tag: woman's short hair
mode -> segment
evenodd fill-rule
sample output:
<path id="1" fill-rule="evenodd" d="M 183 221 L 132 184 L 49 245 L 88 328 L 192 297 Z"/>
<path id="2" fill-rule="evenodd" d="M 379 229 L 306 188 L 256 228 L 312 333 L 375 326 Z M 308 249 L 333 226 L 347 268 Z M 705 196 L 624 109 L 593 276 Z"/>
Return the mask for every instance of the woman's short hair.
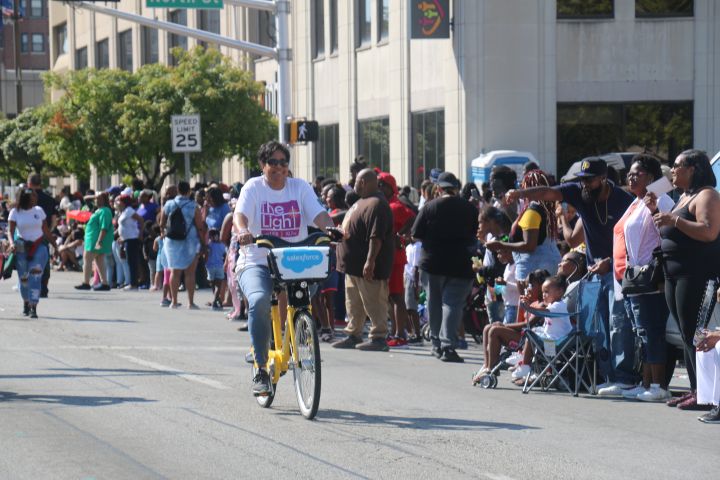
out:
<path id="1" fill-rule="evenodd" d="M 648 173 L 653 177 L 653 180 L 659 180 L 662 176 L 662 170 L 660 161 L 654 156 L 650 154 L 646 153 L 641 153 L 636 155 L 632 158 L 631 165 L 637 164 L 639 167 Z"/>
<path id="2" fill-rule="evenodd" d="M 210 187 L 207 191 L 207 195 L 212 201 L 215 206 L 219 206 L 226 202 L 223 196 L 222 192 L 219 187 Z"/>
<path id="3" fill-rule="evenodd" d="M 269 141 L 262 145 L 258 150 L 257 159 L 261 164 L 265 164 L 271 157 L 274 153 L 278 151 L 282 152 L 288 162 L 290 161 L 290 153 L 288 149 L 281 143 L 276 141 Z"/>
<path id="4" fill-rule="evenodd" d="M 701 150 L 693 149 L 683 151 L 680 155 L 684 158 L 685 165 L 694 167 L 694 171 L 688 191 L 692 193 L 696 192 L 702 188 L 707 186 L 716 187 L 717 183 L 716 178 L 711 166 L 707 153 Z"/>
<path id="5" fill-rule="evenodd" d="M 32 203 L 34 191 L 29 188 L 24 188 L 20 190 L 17 202 L 19 209 L 26 210 L 30 209 L 32 207 Z"/>

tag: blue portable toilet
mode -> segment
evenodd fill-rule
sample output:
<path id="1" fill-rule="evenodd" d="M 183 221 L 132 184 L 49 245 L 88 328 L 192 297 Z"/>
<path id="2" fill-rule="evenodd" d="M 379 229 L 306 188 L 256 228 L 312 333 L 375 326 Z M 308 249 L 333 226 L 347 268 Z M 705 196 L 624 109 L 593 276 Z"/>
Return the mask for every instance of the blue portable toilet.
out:
<path id="1" fill-rule="evenodd" d="M 720 152 L 718 152 L 712 159 L 710 163 L 712 168 L 713 172 L 718 180 L 718 184 L 716 186 L 716 190 L 720 192 Z"/>
<path id="2" fill-rule="evenodd" d="M 527 163 L 532 162 L 539 164 L 532 153 L 510 150 L 497 150 L 482 154 L 471 162 L 471 179 L 479 188 L 483 182 L 489 182 L 493 166 L 503 165 L 507 166 L 515 171 L 519 179 L 523 179 L 524 167 Z"/>

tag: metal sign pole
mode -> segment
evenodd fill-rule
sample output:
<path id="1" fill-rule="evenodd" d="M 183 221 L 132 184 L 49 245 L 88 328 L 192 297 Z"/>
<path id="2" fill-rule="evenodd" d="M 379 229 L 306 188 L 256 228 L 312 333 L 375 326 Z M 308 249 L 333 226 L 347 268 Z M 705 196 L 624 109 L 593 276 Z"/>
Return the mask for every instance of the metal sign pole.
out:
<path id="1" fill-rule="evenodd" d="M 185 179 L 189 184 L 191 175 L 190 168 L 190 152 L 185 151 L 187 152 L 184 152 L 184 163 L 185 175 Z"/>
<path id="2" fill-rule="evenodd" d="M 290 4 L 288 0 L 276 0 L 277 61 L 278 59 L 278 86 L 279 92 L 278 99 L 279 139 L 280 143 L 286 144 L 288 141 L 284 126 L 290 110 L 290 98 L 289 67 L 290 55 L 288 29 L 290 9 Z"/>

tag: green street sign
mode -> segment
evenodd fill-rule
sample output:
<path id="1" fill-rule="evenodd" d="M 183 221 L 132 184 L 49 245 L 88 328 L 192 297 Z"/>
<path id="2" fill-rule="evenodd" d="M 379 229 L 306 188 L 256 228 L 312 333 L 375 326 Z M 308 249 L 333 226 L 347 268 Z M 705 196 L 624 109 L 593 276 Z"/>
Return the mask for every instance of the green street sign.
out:
<path id="1" fill-rule="evenodd" d="M 146 0 L 146 6 L 149 8 L 159 8 L 200 9 L 223 9 L 223 0 Z"/>

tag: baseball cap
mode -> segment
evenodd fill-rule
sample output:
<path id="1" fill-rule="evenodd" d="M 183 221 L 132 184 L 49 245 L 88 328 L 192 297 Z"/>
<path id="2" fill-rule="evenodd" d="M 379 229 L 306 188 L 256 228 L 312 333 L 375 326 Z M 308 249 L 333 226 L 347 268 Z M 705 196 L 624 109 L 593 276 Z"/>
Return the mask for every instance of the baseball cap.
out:
<path id="1" fill-rule="evenodd" d="M 432 183 L 438 183 L 439 176 L 443 173 L 443 170 L 439 168 L 433 168 L 430 173 L 430 179 Z"/>
<path id="2" fill-rule="evenodd" d="M 457 179 L 453 173 L 449 172 L 444 172 L 439 175 L 437 181 L 437 185 L 442 188 L 459 188 L 459 183 Z"/>
<path id="3" fill-rule="evenodd" d="M 576 177 L 581 178 L 590 178 L 602 175 L 606 175 L 608 170 L 606 162 L 602 159 L 598 157 L 587 157 L 581 161 L 581 165 L 580 172 L 576 173 Z"/>

